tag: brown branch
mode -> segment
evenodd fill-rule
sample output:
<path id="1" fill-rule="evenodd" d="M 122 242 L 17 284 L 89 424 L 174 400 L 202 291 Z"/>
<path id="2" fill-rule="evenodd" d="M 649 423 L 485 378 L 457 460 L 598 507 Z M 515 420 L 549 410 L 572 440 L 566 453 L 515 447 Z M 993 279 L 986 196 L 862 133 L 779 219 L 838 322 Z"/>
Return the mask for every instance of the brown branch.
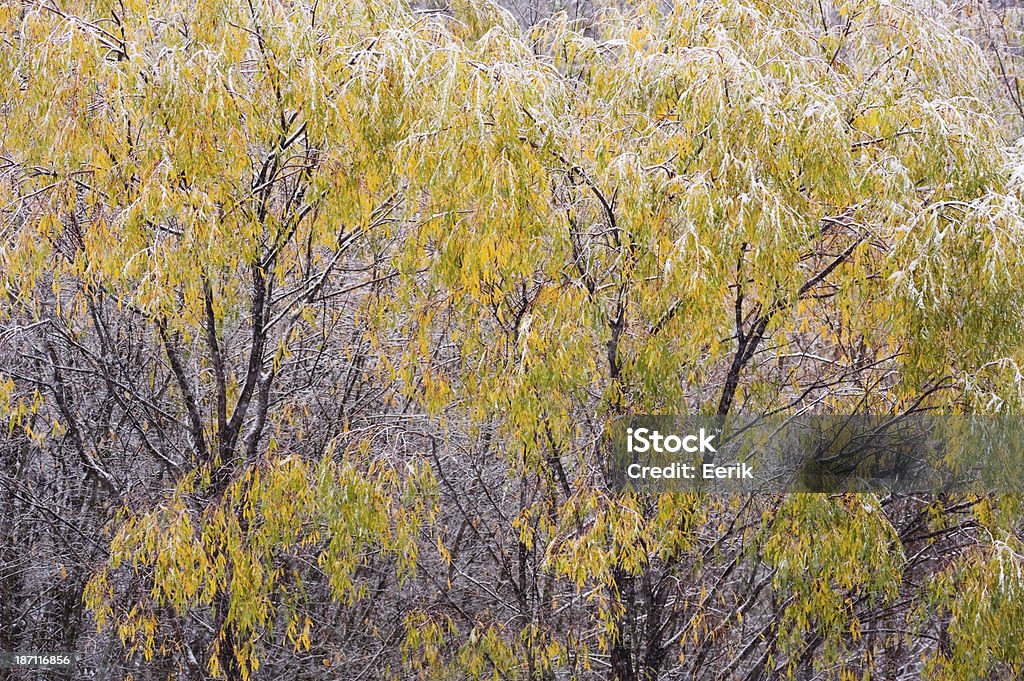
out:
<path id="1" fill-rule="evenodd" d="M 193 442 L 197 453 L 204 460 L 208 458 L 208 451 L 205 439 L 202 419 L 195 396 L 190 386 L 180 358 L 169 336 L 165 321 L 159 317 L 156 322 L 163 346 L 179 389 L 182 394 L 189 420 Z"/>

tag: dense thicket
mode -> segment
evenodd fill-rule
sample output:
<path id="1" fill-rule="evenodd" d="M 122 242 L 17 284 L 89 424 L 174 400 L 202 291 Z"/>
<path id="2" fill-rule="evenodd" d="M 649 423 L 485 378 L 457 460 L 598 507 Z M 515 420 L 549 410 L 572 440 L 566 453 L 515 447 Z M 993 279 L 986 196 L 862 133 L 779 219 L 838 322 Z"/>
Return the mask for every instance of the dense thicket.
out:
<path id="1" fill-rule="evenodd" d="M 1015 498 L 800 494 L 737 497 L 613 494 L 603 476 L 601 435 L 613 422 L 639 413 L 812 411 L 901 413 L 939 407 L 979 413 L 1014 413 L 1022 407 L 1024 219 L 1014 15 L 923 0 L 777 3 L 743 0 L 654 3 L 538 18 L 477 2 L 410 8 L 383 2 L 11 0 L 0 5 L 0 650 L 71 650 L 85 656 L 78 672 L 25 672 L 25 677 L 347 679 L 1008 678 L 1023 670 L 1022 515 Z"/>

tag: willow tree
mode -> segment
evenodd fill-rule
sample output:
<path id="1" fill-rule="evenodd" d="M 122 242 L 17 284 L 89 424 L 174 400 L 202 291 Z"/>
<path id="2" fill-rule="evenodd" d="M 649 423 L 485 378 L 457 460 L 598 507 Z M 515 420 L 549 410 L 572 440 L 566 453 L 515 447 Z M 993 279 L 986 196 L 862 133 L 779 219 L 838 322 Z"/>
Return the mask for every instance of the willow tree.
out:
<path id="1" fill-rule="evenodd" d="M 95 484 L 112 514 L 124 507 L 110 546 L 110 571 L 126 564 L 120 581 L 101 572 L 86 593 L 102 622 L 113 617 L 125 648 L 149 661 L 154 654 L 197 675 L 247 676 L 258 666 L 255 639 L 273 627 L 277 644 L 310 648 L 307 619 L 292 598 L 278 599 L 278 589 L 296 593 L 303 588 L 294 553 L 313 560 L 304 570 L 330 571 L 329 590 L 336 598 L 353 598 L 366 586 L 352 582 L 380 550 L 384 562 L 416 534 L 389 464 L 351 464 L 332 454 L 348 424 L 349 395 L 319 361 L 340 352 L 350 362 L 352 384 L 365 385 L 358 359 L 367 352 L 355 296 L 376 297 L 393 273 L 389 248 L 400 232 L 388 226 L 406 201 L 391 149 L 408 135 L 422 103 L 409 95 L 438 52 L 433 27 L 383 5 L 333 8 L 215 3 L 154 5 L 9 3 L 2 7 L 5 169 L 4 316 L 24 324 L 17 349 L 33 378 L 5 382 L 11 428 L 21 427 L 51 452 L 70 454 Z M 337 399 L 343 408 L 336 418 L 307 423 L 318 404 Z M 308 460 L 295 469 L 277 460 L 300 450 Z M 297 528 L 275 524 L 278 515 L 295 521 Z M 298 470 L 306 487 L 295 488 Z"/>
<path id="2" fill-rule="evenodd" d="M 1019 631 L 1019 516 L 992 499 L 897 503 L 866 497 L 707 498 L 615 494 L 602 476 L 601 434 L 616 421 L 643 413 L 815 410 L 900 412 L 939 405 L 976 411 L 1020 408 L 1022 218 L 1018 151 L 1004 139 L 1002 89 L 980 47 L 957 32 L 943 4 L 696 2 L 609 11 L 586 34 L 561 17 L 527 34 L 492 4 L 460 3 L 447 14 L 368 2 L 336 7 L 294 2 L 199 3 L 27 3 L 3 7 L 4 153 L 4 321 L 23 345 L 0 397 L 16 430 L 40 451 L 70 455 L 112 509 L 110 554 L 84 591 L 100 627 L 114 626 L 133 668 L 152 675 L 249 677 L 275 667 L 313 676 L 321 665 L 343 664 L 346 676 L 657 679 L 665 671 L 696 676 L 867 675 L 926 656 L 933 673 L 965 676 L 1020 670 L 1021 659 L 1002 643 Z M 966 623 L 983 615 L 996 629 L 979 638 Z M 945 576 L 928 592 L 912 586 L 923 572 Z M 920 547 L 947 536 L 946 555 Z"/>
<path id="3" fill-rule="evenodd" d="M 612 419 L 640 413 L 811 408 L 892 412 L 943 405 L 978 410 L 1019 406 L 1021 236 L 1016 153 L 1002 136 L 997 85 L 978 46 L 956 34 L 942 6 L 849 4 L 829 12 L 816 5 L 778 7 L 760 3 L 691 4 L 605 16 L 599 40 L 557 22 L 536 33 L 530 51 L 498 25 L 475 39 L 470 91 L 485 112 L 455 100 L 410 155 L 423 163 L 458 148 L 461 162 L 434 170 L 429 183 L 449 182 L 428 212 L 451 215 L 411 244 L 433 286 L 410 328 L 422 335 L 456 333 L 463 362 L 439 378 L 424 356 L 422 400 L 451 421 L 470 415 L 486 429 L 481 442 L 501 441 L 521 492 L 518 514 L 490 531 L 518 548 L 495 557 L 495 570 L 510 577 L 508 616 L 490 622 L 503 635 L 530 643 L 506 658 L 531 660 L 530 672 L 588 657 L 619 679 L 654 678 L 674 659 L 696 674 L 709 673 L 712 659 L 730 674 L 829 668 L 835 675 L 872 670 L 888 644 L 885 635 L 862 640 L 861 630 L 884 630 L 903 576 L 913 575 L 930 556 L 905 552 L 916 536 L 877 518 L 878 505 L 806 497 L 716 505 L 702 500 L 609 498 L 600 478 L 600 432 Z M 973 670 L 1019 662 L 992 646 Z"/>

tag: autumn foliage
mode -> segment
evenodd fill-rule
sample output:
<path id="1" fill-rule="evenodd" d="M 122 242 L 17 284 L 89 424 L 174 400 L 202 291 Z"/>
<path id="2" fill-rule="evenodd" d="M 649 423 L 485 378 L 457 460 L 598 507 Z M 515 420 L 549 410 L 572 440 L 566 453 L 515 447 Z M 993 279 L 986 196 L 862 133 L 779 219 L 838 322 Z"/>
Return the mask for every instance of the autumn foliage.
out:
<path id="1" fill-rule="evenodd" d="M 602 435 L 611 423 L 638 413 L 905 413 L 925 409 L 1014 414 L 1024 400 L 1024 167 L 1012 75 L 971 14 L 937 1 L 693 0 L 603 8 L 587 23 L 559 14 L 526 29 L 495 4 L 471 1 L 440 9 L 371 0 L 339 3 L 280 0 L 6 0 L 0 9 L 0 556 L 1 649 L 78 650 L 83 667 L 130 679 L 813 679 L 1012 678 L 1024 671 L 1024 548 L 1019 500 L 1003 496 L 792 495 L 731 497 L 617 494 L 604 477 Z"/>

